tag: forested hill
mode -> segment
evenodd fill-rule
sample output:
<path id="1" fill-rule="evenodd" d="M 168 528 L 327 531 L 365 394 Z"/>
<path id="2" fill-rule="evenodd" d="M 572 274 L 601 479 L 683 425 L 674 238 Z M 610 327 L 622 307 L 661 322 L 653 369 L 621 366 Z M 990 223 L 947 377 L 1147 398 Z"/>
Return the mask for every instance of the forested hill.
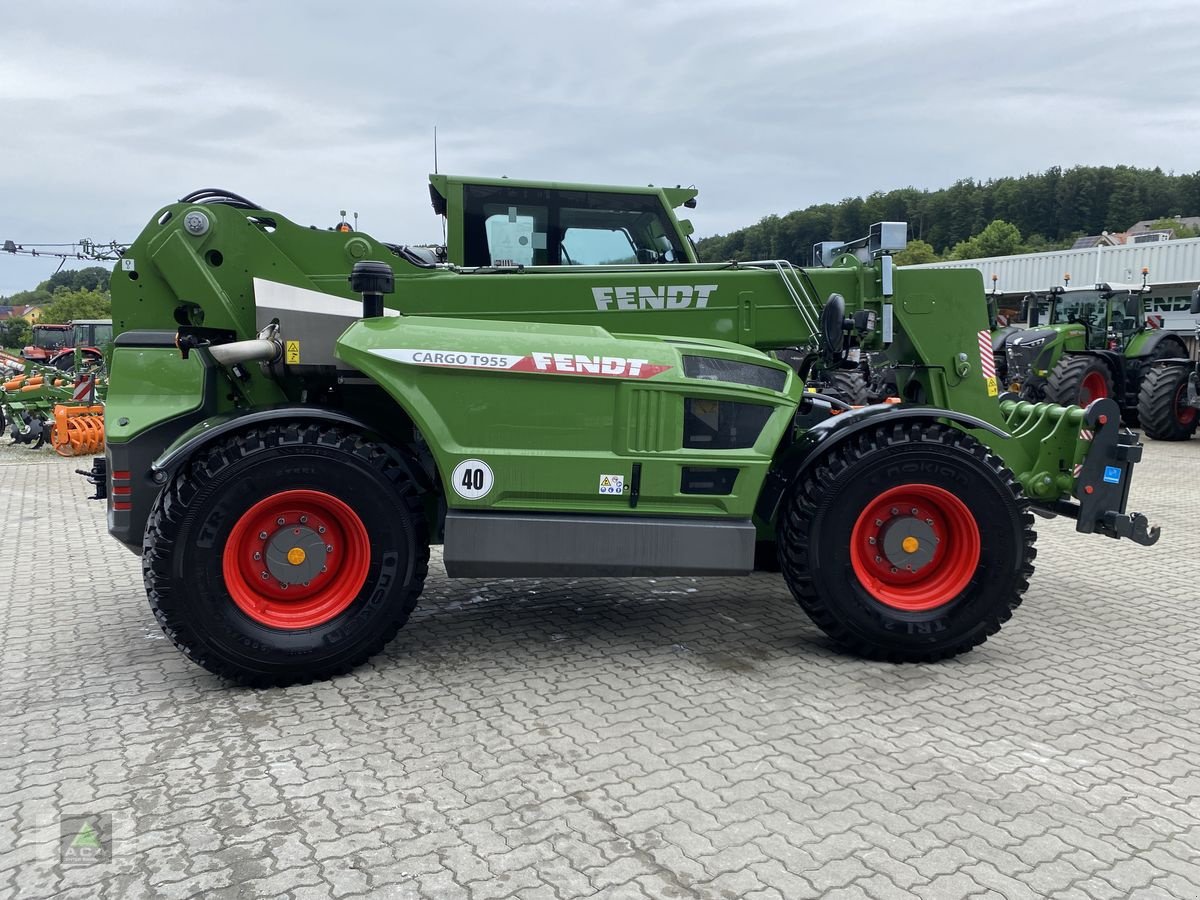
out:
<path id="1" fill-rule="evenodd" d="M 1137 221 L 1171 216 L 1200 214 L 1200 172 L 1180 175 L 1164 173 L 1161 169 L 1081 166 L 1065 170 L 1055 167 L 1041 173 L 979 182 L 968 179 L 939 190 L 920 190 L 910 187 L 808 207 L 782 215 L 770 215 L 754 225 L 730 233 L 704 238 L 697 242 L 700 259 L 708 261 L 785 258 L 804 265 L 810 263 L 812 244 L 826 240 L 848 240 L 866 235 L 872 222 L 908 221 L 911 238 L 931 245 L 921 255 L 964 257 L 973 247 L 961 246 L 997 220 L 1014 225 L 1020 236 L 1011 252 L 1033 252 L 1068 246 L 1076 236 L 1125 230 Z"/>

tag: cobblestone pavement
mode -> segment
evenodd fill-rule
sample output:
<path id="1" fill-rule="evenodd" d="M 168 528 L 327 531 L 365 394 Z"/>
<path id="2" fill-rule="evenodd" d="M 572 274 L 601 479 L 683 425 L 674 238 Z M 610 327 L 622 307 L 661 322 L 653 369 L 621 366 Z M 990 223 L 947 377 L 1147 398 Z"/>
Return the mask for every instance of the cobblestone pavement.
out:
<path id="1" fill-rule="evenodd" d="M 1149 444 L 1134 486 L 1134 504 L 1165 525 L 1165 538 L 1153 549 L 1075 534 L 1067 521 L 1040 522 L 1038 570 L 1023 607 L 998 636 L 965 657 L 941 664 L 900 666 L 859 661 L 836 653 L 793 603 L 778 575 L 704 581 L 688 579 L 448 581 L 437 564 L 418 614 L 384 654 L 358 671 L 328 683 L 274 690 L 234 689 L 188 663 L 163 637 L 146 607 L 137 559 L 105 536 L 101 504 L 85 504 L 75 462 L 11 447 L 0 453 L 0 895 L 25 897 L 246 896 L 448 898 L 733 898 L 1200 897 L 1200 657 L 1196 633 L 1200 440 L 1181 445 Z M 60 866 L 61 830 L 70 845 L 83 813 L 111 816 L 111 860 Z"/>

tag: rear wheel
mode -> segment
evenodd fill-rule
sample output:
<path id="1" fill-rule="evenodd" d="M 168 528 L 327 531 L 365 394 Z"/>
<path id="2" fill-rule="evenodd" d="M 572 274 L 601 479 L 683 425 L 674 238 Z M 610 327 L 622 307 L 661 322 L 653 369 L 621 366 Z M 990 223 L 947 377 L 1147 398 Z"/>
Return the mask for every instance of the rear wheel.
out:
<path id="1" fill-rule="evenodd" d="M 975 439 L 946 425 L 913 423 L 878 428 L 847 439 L 797 479 L 779 522 L 780 558 L 787 583 L 804 610 L 822 630 L 845 648 L 860 655 L 895 661 L 932 661 L 965 652 L 995 634 L 1022 600 L 1035 558 L 1033 518 L 1010 472 Z"/>
<path id="2" fill-rule="evenodd" d="M 860 370 L 835 370 L 830 375 L 828 381 L 828 392 L 833 396 L 853 406 L 868 405 L 868 387 L 866 379 Z"/>
<path id="3" fill-rule="evenodd" d="M 1095 356 L 1064 356 L 1048 376 L 1045 389 L 1045 400 L 1062 405 L 1075 405 L 1086 408 L 1094 400 L 1113 396 L 1114 391 L 1111 374 L 1106 364 Z"/>
<path id="4" fill-rule="evenodd" d="M 1191 369 L 1177 365 L 1153 368 L 1147 371 L 1143 379 L 1138 399 L 1138 412 L 1141 425 L 1147 435 L 1155 440 L 1170 441 L 1188 440 L 1195 432 L 1200 418 L 1200 411 L 1186 404 L 1188 379 Z"/>
<path id="5" fill-rule="evenodd" d="M 428 565 L 428 537 L 417 490 L 407 470 L 380 445 L 343 430 L 300 424 L 265 428 L 224 440 L 195 459 L 159 494 L 149 520 L 144 544 L 143 571 L 151 606 L 165 633 L 194 661 L 214 673 L 250 685 L 286 684 L 344 673 L 380 650 L 406 621 L 422 589 Z"/>

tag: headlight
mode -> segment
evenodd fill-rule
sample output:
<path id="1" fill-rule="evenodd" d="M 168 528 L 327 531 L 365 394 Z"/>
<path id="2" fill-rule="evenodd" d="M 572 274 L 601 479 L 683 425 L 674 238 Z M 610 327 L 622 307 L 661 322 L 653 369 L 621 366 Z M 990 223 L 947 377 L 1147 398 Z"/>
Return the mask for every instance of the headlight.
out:
<path id="1" fill-rule="evenodd" d="M 737 383 L 755 387 L 767 388 L 776 391 L 782 391 L 787 379 L 787 372 L 776 368 L 714 357 L 690 355 L 683 355 L 684 373 L 686 377 L 707 380 Z"/>

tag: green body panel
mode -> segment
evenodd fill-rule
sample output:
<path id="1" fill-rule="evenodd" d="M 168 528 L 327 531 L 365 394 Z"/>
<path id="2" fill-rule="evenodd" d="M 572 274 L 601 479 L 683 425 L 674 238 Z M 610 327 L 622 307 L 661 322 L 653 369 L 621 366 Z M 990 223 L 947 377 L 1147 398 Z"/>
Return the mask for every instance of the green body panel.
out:
<path id="1" fill-rule="evenodd" d="M 178 351 L 172 348 L 144 348 L 122 347 L 113 351 L 105 415 L 105 436 L 108 443 L 123 443 L 164 421 L 198 410 L 203 400 L 203 368 L 197 356 L 183 361 Z M 228 401 L 225 408 L 233 408 Z"/>
<path id="2" fill-rule="evenodd" d="M 800 381 L 783 365 L 734 345 L 693 349 L 780 370 L 788 377 L 783 391 L 685 378 L 682 357 L 690 348 L 644 337 L 618 337 L 588 326 L 525 325 L 410 317 L 365 320 L 350 327 L 338 342 L 338 357 L 382 386 L 413 421 L 430 448 L 444 480 L 461 461 L 481 458 L 494 473 L 495 485 L 482 499 L 466 499 L 452 490 L 445 491 L 450 508 L 483 508 L 656 515 L 725 515 L 749 519 L 775 450 L 787 432 L 800 394 Z M 683 449 L 684 398 L 733 400 L 770 407 L 773 412 L 752 447 L 720 450 Z M 726 496 L 681 493 L 682 466 L 736 468 L 735 490 Z M 637 509 L 631 509 L 629 496 L 600 495 L 597 488 L 603 475 L 621 475 L 629 486 L 634 462 L 643 465 Z M 623 375 L 558 373 L 555 360 L 571 369 L 596 368 L 604 361 Z M 524 369 L 500 367 L 517 359 Z M 398 351 L 405 359 L 388 358 L 388 351 Z M 453 364 L 429 364 L 440 359 L 454 360 Z M 636 376 L 660 368 L 651 378 Z"/>
<path id="3" fill-rule="evenodd" d="M 1129 359 L 1139 358 L 1147 355 L 1150 351 L 1149 345 L 1153 342 L 1156 336 L 1154 332 L 1150 330 L 1145 330 L 1137 333 L 1130 339 L 1124 350 L 1124 356 Z"/>

